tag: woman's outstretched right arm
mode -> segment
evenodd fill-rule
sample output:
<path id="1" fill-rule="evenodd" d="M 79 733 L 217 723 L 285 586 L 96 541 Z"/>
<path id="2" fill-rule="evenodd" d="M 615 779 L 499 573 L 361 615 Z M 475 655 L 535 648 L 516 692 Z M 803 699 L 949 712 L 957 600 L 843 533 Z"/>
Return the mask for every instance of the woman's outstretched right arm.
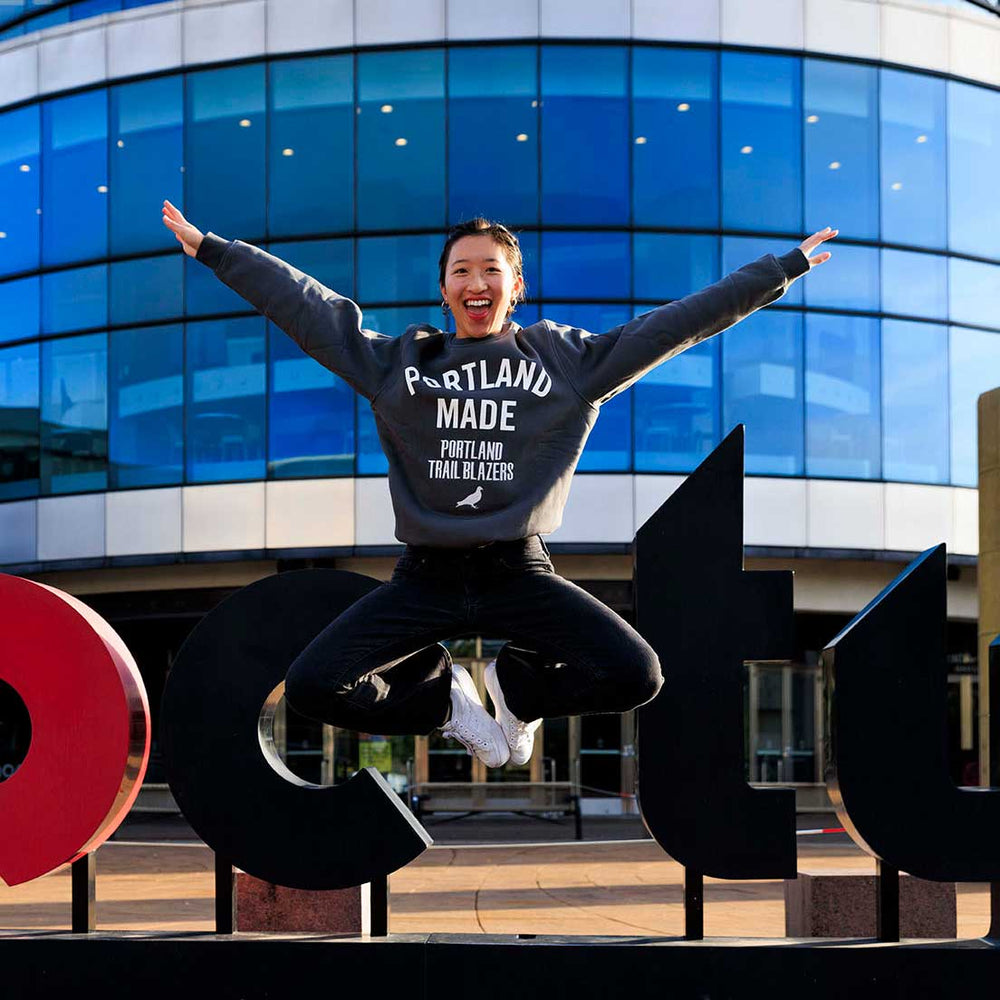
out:
<path id="1" fill-rule="evenodd" d="M 397 367 L 398 339 L 361 330 L 361 311 L 355 303 L 271 254 L 239 240 L 227 241 L 210 232 L 205 234 L 187 221 L 179 210 L 168 201 L 164 201 L 163 222 L 175 235 L 186 253 L 212 269 L 217 277 L 295 340 L 303 350 L 324 366 L 340 375 L 357 391 L 372 400 Z"/>

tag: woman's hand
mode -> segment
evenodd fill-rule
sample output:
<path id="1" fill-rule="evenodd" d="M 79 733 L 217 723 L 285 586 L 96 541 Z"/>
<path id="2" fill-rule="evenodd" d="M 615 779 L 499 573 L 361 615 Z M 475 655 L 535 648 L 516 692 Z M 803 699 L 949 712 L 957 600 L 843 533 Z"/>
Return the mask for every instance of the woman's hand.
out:
<path id="1" fill-rule="evenodd" d="M 810 257 L 810 253 L 818 246 L 825 241 L 831 239 L 837 235 L 839 231 L 828 227 L 812 235 L 802 242 L 799 247 L 807 259 L 811 268 L 823 263 L 832 257 L 830 252 L 823 251 L 814 257 Z"/>
<path id="2" fill-rule="evenodd" d="M 182 245 L 184 252 L 188 255 L 194 257 L 197 253 L 204 237 L 201 231 L 187 221 L 179 210 L 166 199 L 163 204 L 163 222 L 171 230 Z"/>

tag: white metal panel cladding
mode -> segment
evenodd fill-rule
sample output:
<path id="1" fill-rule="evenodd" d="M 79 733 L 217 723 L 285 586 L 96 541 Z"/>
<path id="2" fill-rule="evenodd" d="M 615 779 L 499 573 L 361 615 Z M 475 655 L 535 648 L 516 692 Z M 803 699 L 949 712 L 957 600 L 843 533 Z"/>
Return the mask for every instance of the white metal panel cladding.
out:
<path id="1" fill-rule="evenodd" d="M 0 564 L 13 564 L 23 562 L 35 562 L 37 555 L 37 499 L 0 503 Z"/>
<path id="2" fill-rule="evenodd" d="M 136 17 L 109 22 L 107 29 L 107 51 L 108 77 L 113 79 L 173 68 L 183 63 L 183 46 L 182 15 L 178 10 L 141 17 Z"/>
<path id="3" fill-rule="evenodd" d="M 180 552 L 182 547 L 182 522 L 183 490 L 180 486 L 166 488 L 109 492 L 106 496 L 106 554 L 109 556 Z"/>
<path id="4" fill-rule="evenodd" d="M 44 32 L 39 45 L 39 87 L 42 92 L 51 92 L 70 89 L 100 82 L 107 78 L 106 31 L 103 25 L 94 27 Z"/>
<path id="5" fill-rule="evenodd" d="M 355 479 L 345 478 L 311 480 L 269 481 L 266 485 L 266 548 L 272 549 L 353 546 L 355 542 Z"/>
<path id="6" fill-rule="evenodd" d="M 751 477 L 744 480 L 744 540 L 747 545 L 786 547 L 803 547 L 807 545 L 806 480 L 762 477 Z"/>
<path id="7" fill-rule="evenodd" d="M 879 550 L 885 548 L 884 483 L 844 482 L 829 480 L 813 480 L 808 483 L 808 545 L 817 548 Z"/>
<path id="8" fill-rule="evenodd" d="M 49 497 L 38 499 L 38 531 L 37 558 L 41 561 L 103 557 L 105 553 L 105 493 L 60 497 Z"/>
<path id="9" fill-rule="evenodd" d="M 886 483 L 885 488 L 886 493 L 885 512 L 886 519 L 885 536 L 885 549 L 892 551 L 918 552 L 944 541 L 950 550 L 954 550 L 954 509 L 951 488 L 944 487 L 898 483 Z"/>
<path id="10" fill-rule="evenodd" d="M 266 52 L 266 0 L 243 0 L 239 3 L 199 7 L 190 6 L 184 11 L 183 34 L 184 60 L 188 65 L 214 62 L 254 56 Z"/>
<path id="11" fill-rule="evenodd" d="M 804 15 L 804 48 L 808 51 L 847 55 L 865 59 L 878 59 L 880 54 L 879 33 L 880 17 L 878 5 L 867 0 L 806 0 Z"/>
<path id="12" fill-rule="evenodd" d="M 720 0 L 704 0 L 694 4 L 686 0 L 633 0 L 632 13 L 632 37 L 638 39 L 681 41 L 708 43 L 719 43 L 721 36 L 721 19 Z"/>
<path id="13" fill-rule="evenodd" d="M 635 531 L 634 523 L 633 476 L 613 474 L 601 475 L 577 474 L 574 478 L 560 528 L 547 537 L 553 542 L 608 543 L 631 541 Z"/>
<path id="14" fill-rule="evenodd" d="M 268 0 L 266 35 L 267 52 L 272 53 L 302 52 L 331 48 L 343 48 L 355 45 L 354 16 L 354 0 Z"/>
<path id="15" fill-rule="evenodd" d="M 183 551 L 261 550 L 265 545 L 265 482 L 250 482 L 246 483 L 192 486 L 183 489 Z"/>

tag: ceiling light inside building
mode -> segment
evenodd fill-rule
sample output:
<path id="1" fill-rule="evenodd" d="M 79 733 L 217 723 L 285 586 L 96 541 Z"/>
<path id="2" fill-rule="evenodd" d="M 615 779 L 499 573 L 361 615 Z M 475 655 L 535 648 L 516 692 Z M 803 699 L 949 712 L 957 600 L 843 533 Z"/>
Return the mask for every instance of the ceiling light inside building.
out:
<path id="1" fill-rule="evenodd" d="M 891 184 L 891 189 L 895 191 L 901 190 L 902 186 L 901 182 L 895 182 Z"/>
<path id="2" fill-rule="evenodd" d="M 806 119 L 807 123 L 813 124 L 819 121 L 819 116 L 814 114 L 810 114 Z"/>
<path id="3" fill-rule="evenodd" d="M 282 151 L 282 155 L 288 157 L 294 155 L 294 150 L 291 148 L 284 148 Z"/>
<path id="4" fill-rule="evenodd" d="M 527 141 L 529 137 L 526 133 L 519 133 L 516 137 L 516 141 L 523 142 Z"/>
<path id="5" fill-rule="evenodd" d="M 683 102 L 677 105 L 677 110 L 680 112 L 685 112 L 690 110 L 690 103 Z"/>
<path id="6" fill-rule="evenodd" d="M 107 193 L 109 188 L 105 185 L 99 185 L 97 188 L 98 193 Z"/>
<path id="7" fill-rule="evenodd" d="M 749 145 L 746 145 L 741 148 L 740 152 L 743 154 L 749 154 L 753 152 L 753 147 Z"/>
<path id="8" fill-rule="evenodd" d="M 635 144 L 641 145 L 647 143 L 647 138 L 644 136 L 637 136 L 635 139 Z"/>
<path id="9" fill-rule="evenodd" d="M 21 164 L 18 169 L 22 172 L 29 172 L 31 168 L 29 164 Z"/>
<path id="10" fill-rule="evenodd" d="M 922 135 L 917 136 L 915 141 L 918 143 L 926 143 L 928 139 L 927 135 L 922 134 Z"/>
<path id="11" fill-rule="evenodd" d="M 3 231 L 0 231 L 0 239 L 3 239 L 7 237 L 7 233 Z"/>
<path id="12" fill-rule="evenodd" d="M 841 165 L 840 161 L 832 161 L 829 165 L 829 169 L 836 170 L 840 169 Z"/>
<path id="13" fill-rule="evenodd" d="M 250 127 L 252 122 L 248 119 L 243 119 L 238 123 L 242 127 Z"/>
<path id="14" fill-rule="evenodd" d="M 399 147 L 406 146 L 408 141 L 405 137 L 400 137 L 395 140 L 395 145 Z"/>
<path id="15" fill-rule="evenodd" d="M 394 109 L 391 104 L 383 104 L 380 109 L 382 113 L 387 114 L 392 113 Z"/>
<path id="16" fill-rule="evenodd" d="M 117 144 L 118 148 L 123 148 L 124 146 L 124 142 L 122 139 L 118 139 L 120 140 L 117 140 Z"/>

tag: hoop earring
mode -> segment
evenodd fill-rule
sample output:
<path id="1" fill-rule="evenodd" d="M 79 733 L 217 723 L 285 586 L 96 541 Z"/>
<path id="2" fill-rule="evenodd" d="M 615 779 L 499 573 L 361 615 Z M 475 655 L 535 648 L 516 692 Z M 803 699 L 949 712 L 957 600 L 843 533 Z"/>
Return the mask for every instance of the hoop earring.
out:
<path id="1" fill-rule="evenodd" d="M 446 299 L 442 299 L 441 308 L 443 315 L 447 316 L 449 312 L 449 307 Z"/>

